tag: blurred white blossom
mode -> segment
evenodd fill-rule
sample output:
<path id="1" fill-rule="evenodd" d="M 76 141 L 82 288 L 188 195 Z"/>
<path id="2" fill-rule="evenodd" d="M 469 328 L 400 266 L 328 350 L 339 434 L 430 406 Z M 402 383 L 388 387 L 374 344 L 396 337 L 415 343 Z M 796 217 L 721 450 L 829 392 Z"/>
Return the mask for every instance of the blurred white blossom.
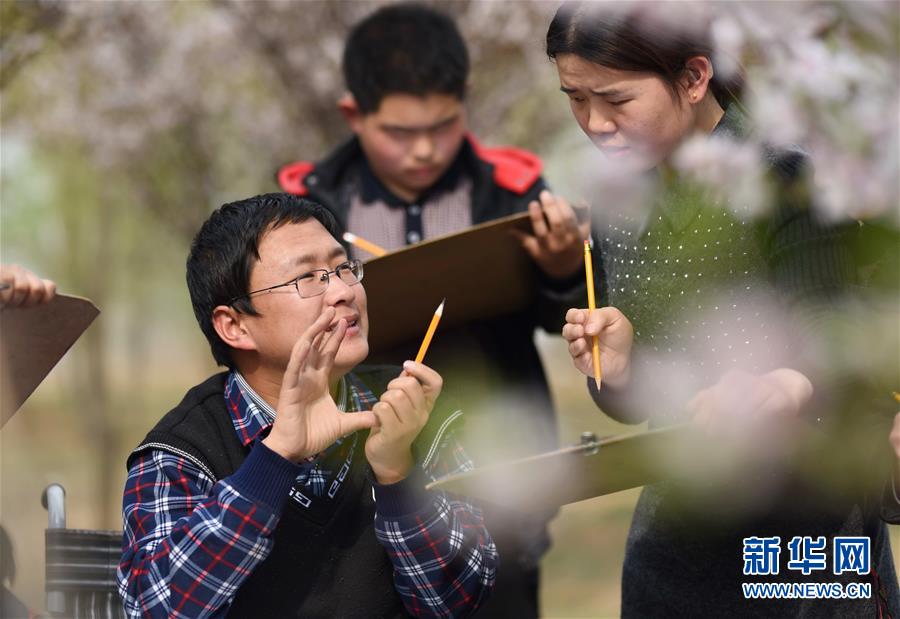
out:
<path id="1" fill-rule="evenodd" d="M 683 144 L 674 155 L 673 164 L 689 178 L 706 186 L 711 190 L 713 200 L 730 208 L 741 219 L 753 218 L 765 213 L 770 203 L 762 158 L 758 145 L 752 143 L 740 142 L 725 136 L 695 136 Z"/>

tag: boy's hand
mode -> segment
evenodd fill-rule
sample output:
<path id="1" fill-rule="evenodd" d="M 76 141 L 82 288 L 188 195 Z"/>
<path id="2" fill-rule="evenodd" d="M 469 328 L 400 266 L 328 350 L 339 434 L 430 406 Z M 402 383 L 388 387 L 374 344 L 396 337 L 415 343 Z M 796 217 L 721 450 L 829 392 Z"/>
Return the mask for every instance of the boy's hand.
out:
<path id="1" fill-rule="evenodd" d="M 552 278 L 563 279 L 571 276 L 583 266 L 583 240 L 588 237 L 590 229 L 589 222 L 578 224 L 574 210 L 564 198 L 553 196 L 549 191 L 545 190 L 540 193 L 540 201 L 532 201 L 529 205 L 529 213 L 532 225 L 533 236 L 518 230 L 513 232 L 524 248 L 542 271 Z"/>
<path id="2" fill-rule="evenodd" d="M 592 354 L 593 336 L 598 336 L 599 351 L 604 384 L 616 388 L 626 385 L 630 377 L 630 355 L 633 343 L 633 329 L 630 321 L 615 307 L 604 307 L 593 311 L 586 309 L 569 309 L 566 315 L 566 322 L 561 334 L 568 343 L 568 350 L 576 368 L 586 376 L 593 377 L 593 367 Z"/>
<path id="3" fill-rule="evenodd" d="M 393 484 L 405 478 L 414 465 L 411 447 L 413 442 L 427 422 L 436 400 L 442 390 L 442 378 L 438 373 L 424 365 L 408 361 L 404 363 L 404 372 L 387 385 L 387 390 L 373 407 L 372 411 L 380 423 L 371 430 L 365 446 L 366 456 L 378 482 L 382 484 Z"/>
<path id="4" fill-rule="evenodd" d="M 17 265 L 0 265 L 0 308 L 29 307 L 49 302 L 55 296 L 56 284 L 50 280 L 40 278 L 29 271 Z"/>
<path id="5" fill-rule="evenodd" d="M 328 331 L 336 313 L 334 307 L 329 307 L 303 334 L 292 349 L 291 357 L 283 378 L 274 425 L 263 443 L 284 458 L 297 463 L 322 451 L 341 437 L 361 429 L 371 427 L 376 424 L 375 415 L 369 411 L 346 413 L 339 410 L 329 392 L 329 376 L 333 366 L 335 356 L 348 327 L 345 319 L 341 319 Z"/>

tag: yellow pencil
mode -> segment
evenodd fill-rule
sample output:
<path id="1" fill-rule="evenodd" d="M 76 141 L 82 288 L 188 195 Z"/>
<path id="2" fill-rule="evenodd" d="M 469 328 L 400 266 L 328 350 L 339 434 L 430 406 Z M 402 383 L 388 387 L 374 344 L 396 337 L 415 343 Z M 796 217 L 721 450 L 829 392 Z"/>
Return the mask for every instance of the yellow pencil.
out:
<path id="1" fill-rule="evenodd" d="M 342 236 L 343 240 L 377 257 L 383 256 L 388 252 L 385 249 L 369 241 L 349 232 L 345 232 Z"/>
<path id="2" fill-rule="evenodd" d="M 589 310 L 596 310 L 594 287 L 594 281 L 592 267 L 590 240 L 584 240 L 584 258 Z M 592 357 L 595 381 L 598 389 L 601 385 L 602 374 L 600 362 L 599 344 L 599 340 L 598 336 L 593 336 L 592 341 Z"/>
<path id="3" fill-rule="evenodd" d="M 435 311 L 430 324 L 414 361 L 417 363 L 421 363 L 425 355 L 442 315 L 445 299 L 444 299 Z"/>

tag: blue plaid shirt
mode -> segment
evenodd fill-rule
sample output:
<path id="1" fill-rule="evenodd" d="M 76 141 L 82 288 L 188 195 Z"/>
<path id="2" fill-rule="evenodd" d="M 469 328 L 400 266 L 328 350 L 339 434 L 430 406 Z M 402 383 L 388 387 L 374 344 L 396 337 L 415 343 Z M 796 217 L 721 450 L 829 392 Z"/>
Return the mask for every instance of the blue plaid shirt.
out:
<path id="1" fill-rule="evenodd" d="M 124 531 L 123 556 L 118 571 L 119 591 L 129 617 L 224 617 L 241 584 L 270 553 L 286 495 L 301 506 L 335 497 L 360 437 L 358 433 L 341 438 L 310 462 L 295 466 L 256 440 L 274 423 L 275 411 L 251 389 L 239 372 L 228 375 L 224 395 L 236 433 L 244 446 L 254 444 L 246 460 L 233 475 L 216 482 L 190 459 L 162 450 L 149 450 L 133 462 L 126 481 L 123 504 Z M 473 468 L 470 460 L 452 434 L 446 434 L 424 469 L 417 467 L 405 481 L 388 486 L 374 485 L 376 502 L 375 533 L 394 566 L 394 586 L 409 613 L 419 617 L 451 617 L 471 614 L 486 598 L 494 582 L 498 558 L 495 546 L 483 524 L 481 511 L 467 502 L 438 493 L 419 491 L 425 477 L 433 479 Z M 347 412 L 371 409 L 378 398 L 350 373 L 342 380 L 336 405 Z"/>

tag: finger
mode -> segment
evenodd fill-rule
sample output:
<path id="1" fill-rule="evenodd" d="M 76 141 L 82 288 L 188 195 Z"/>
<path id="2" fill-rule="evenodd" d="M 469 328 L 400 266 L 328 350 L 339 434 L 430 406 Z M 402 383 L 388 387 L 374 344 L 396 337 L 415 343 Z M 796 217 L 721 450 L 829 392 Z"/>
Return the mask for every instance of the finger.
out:
<path id="1" fill-rule="evenodd" d="M 585 334 L 588 336 L 594 336 L 599 335 L 602 330 L 608 325 L 612 317 L 611 312 L 607 311 L 609 308 L 602 308 L 593 311 L 589 311 L 584 327 Z"/>
<path id="2" fill-rule="evenodd" d="M 12 280 L 3 280 L 0 292 L 0 307 L 11 306 L 12 297 L 14 293 L 13 282 Z"/>
<path id="3" fill-rule="evenodd" d="M 408 360 L 403 363 L 403 369 L 420 382 L 426 395 L 431 399 L 435 399 L 442 390 L 443 380 L 440 374 L 425 364 Z"/>
<path id="4" fill-rule="evenodd" d="M 551 232 L 557 230 L 563 226 L 563 221 L 555 199 L 548 191 L 544 190 L 540 195 L 541 202 L 543 213 L 548 223 Z"/>
<path id="5" fill-rule="evenodd" d="M 769 395 L 772 389 L 772 385 L 751 374 L 738 370 L 729 370 L 720 380 L 714 389 L 717 397 L 717 405 L 722 409 L 722 413 L 738 417 L 751 416 L 760 408 Z"/>
<path id="6" fill-rule="evenodd" d="M 390 389 L 383 394 L 380 400 L 391 406 L 400 422 L 403 426 L 415 424 L 416 419 L 418 416 L 414 405 L 412 401 L 404 391 L 400 389 Z"/>
<path id="7" fill-rule="evenodd" d="M 373 434 L 378 430 L 374 430 L 378 425 L 378 419 L 372 411 L 360 411 L 357 412 L 340 415 L 341 431 L 342 436 L 364 429 L 373 428 Z"/>
<path id="8" fill-rule="evenodd" d="M 311 346 L 311 342 L 307 339 L 301 336 L 293 346 L 288 365 L 283 378 L 282 387 L 282 394 L 285 390 L 294 388 L 299 383 L 299 378 L 309 354 Z"/>
<path id="9" fill-rule="evenodd" d="M 533 201 L 529 203 L 528 211 L 532 225 L 532 229 L 535 236 L 539 239 L 545 237 L 550 233 L 544 216 L 544 212 L 541 205 L 538 201 Z"/>
<path id="10" fill-rule="evenodd" d="M 577 227 L 578 218 L 574 206 L 565 198 L 561 196 L 556 196 L 556 208 L 561 218 L 566 224 L 574 229 Z"/>
<path id="11" fill-rule="evenodd" d="M 398 429 L 402 422 L 400 417 L 396 412 L 391 404 L 383 400 L 379 400 L 371 409 L 378 419 L 381 428 L 389 433 L 395 433 Z"/>
<path id="12" fill-rule="evenodd" d="M 563 233 L 567 230 L 576 230 L 574 213 L 565 198 L 555 197 L 547 191 L 541 192 L 541 200 L 543 207 L 544 214 L 549 224 L 551 231 L 558 235 Z"/>
<path id="13" fill-rule="evenodd" d="M 567 324 L 563 326 L 562 332 L 562 336 L 566 341 L 571 343 L 584 337 L 584 327 L 580 324 L 567 323 Z"/>
<path id="14" fill-rule="evenodd" d="M 45 292 L 44 281 L 33 274 L 29 274 L 25 293 L 25 297 L 22 303 L 22 307 L 32 307 L 39 304 L 43 298 Z"/>
<path id="15" fill-rule="evenodd" d="M 44 289 L 44 295 L 40 303 L 46 303 L 53 299 L 56 293 L 56 289 L 57 287 L 55 282 L 47 279 L 43 279 Z"/>
<path id="16" fill-rule="evenodd" d="M 13 298 L 15 294 L 16 282 L 21 275 L 21 269 L 16 265 L 0 265 L 0 281 L 6 286 L 0 293 L 0 300 L 3 306 L 12 306 Z"/>
<path id="17" fill-rule="evenodd" d="M 619 320 L 625 316 L 617 308 L 611 307 L 605 307 L 589 312 L 584 328 L 585 334 L 591 336 L 600 335 L 602 331 L 613 326 Z"/>
<path id="18" fill-rule="evenodd" d="M 338 350 L 344 339 L 348 326 L 347 320 L 342 317 L 330 333 L 325 334 L 318 360 L 319 362 L 318 368 L 330 371 L 332 367 Z"/>
<path id="19" fill-rule="evenodd" d="M 326 336 L 330 325 L 335 315 L 336 311 L 334 307 L 328 307 L 322 313 L 304 333 L 303 337 L 308 338 L 311 342 L 311 348 L 310 357 L 308 363 L 313 367 L 319 367 L 320 363 L 320 354 L 323 344 L 327 340 Z"/>
<path id="20" fill-rule="evenodd" d="M 334 318 L 336 311 L 334 307 L 327 307 L 320 315 L 304 332 L 303 337 L 305 337 L 312 341 L 316 338 L 316 336 L 326 331 Z"/>
<path id="21" fill-rule="evenodd" d="M 323 339 L 325 335 L 320 333 L 316 335 L 314 339 L 310 343 L 310 351 L 305 366 L 311 369 L 317 369 L 320 365 L 320 359 L 319 361 L 322 338 Z"/>
<path id="22" fill-rule="evenodd" d="M 13 307 L 20 307 L 24 305 L 30 291 L 32 285 L 31 281 L 32 277 L 29 272 L 22 270 L 22 272 L 17 275 L 13 284 L 13 289 L 10 305 Z"/>
<path id="23" fill-rule="evenodd" d="M 568 348 L 570 355 L 574 358 L 579 357 L 584 354 L 590 352 L 590 348 L 586 339 L 585 338 L 581 338 L 570 343 Z"/>
<path id="24" fill-rule="evenodd" d="M 762 419 L 796 414 L 798 409 L 792 405 L 791 400 L 783 390 L 777 389 L 773 389 L 760 394 L 760 401 L 751 412 L 751 416 Z"/>
<path id="25" fill-rule="evenodd" d="M 421 412 L 427 409 L 426 395 L 422 385 L 417 378 L 410 376 L 402 376 L 391 381 L 388 385 L 388 389 L 396 389 L 402 391 L 408 399 L 415 412 Z"/>
<path id="26" fill-rule="evenodd" d="M 572 308 L 567 311 L 566 316 L 566 322 L 576 324 L 582 324 L 586 322 L 589 312 L 590 311 L 586 309 Z"/>

